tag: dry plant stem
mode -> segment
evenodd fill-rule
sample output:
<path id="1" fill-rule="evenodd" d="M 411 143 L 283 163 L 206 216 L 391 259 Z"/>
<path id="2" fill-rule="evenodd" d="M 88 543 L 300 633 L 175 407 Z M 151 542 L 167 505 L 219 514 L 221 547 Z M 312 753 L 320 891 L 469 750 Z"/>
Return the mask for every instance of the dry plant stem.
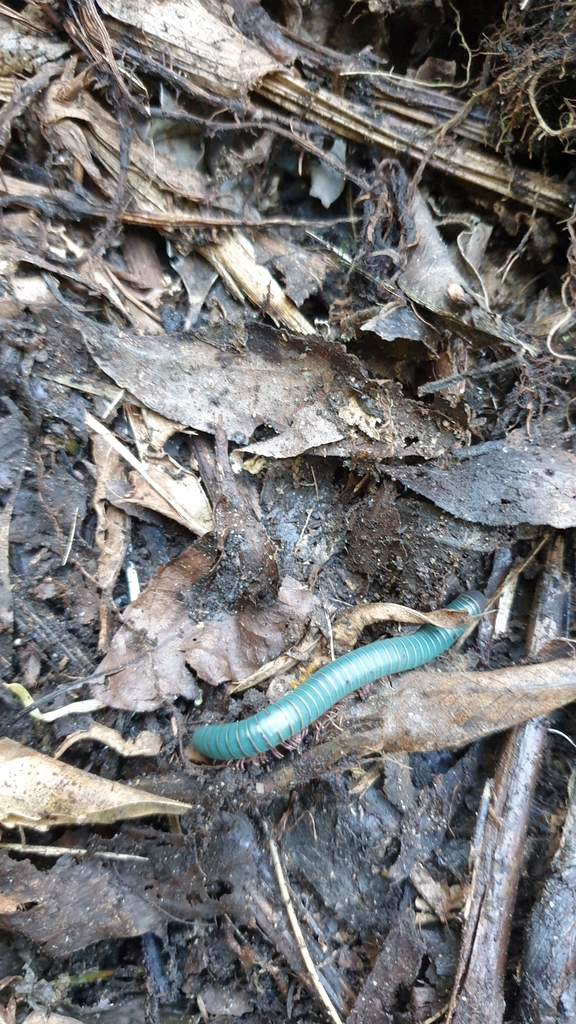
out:
<path id="1" fill-rule="evenodd" d="M 483 618 L 489 614 L 496 604 L 504 590 L 509 587 L 512 581 L 517 580 L 520 575 L 525 569 L 534 559 L 549 540 L 552 533 L 548 532 L 541 538 L 537 542 L 527 557 L 519 563 L 513 566 L 502 582 L 488 599 L 485 610 L 483 614 Z M 456 645 L 456 649 L 461 647 L 475 627 L 471 626 L 463 635 Z"/>
<path id="2" fill-rule="evenodd" d="M 113 861 L 130 862 L 148 862 L 149 858 L 144 856 L 115 853 L 105 851 L 101 852 L 82 848 L 49 846 L 14 843 L 0 843 L 0 848 L 17 852 L 52 858 L 57 858 L 63 855 L 69 855 L 75 857 L 91 856 Z"/>
<path id="3" fill-rule="evenodd" d="M 221 238 L 217 243 L 210 243 L 198 247 L 198 251 L 209 261 L 232 293 L 241 300 L 245 294 L 252 303 L 262 309 L 278 324 L 283 324 L 296 333 L 303 335 L 315 335 L 315 329 L 285 294 L 280 286 L 265 267 L 259 264 L 250 252 L 250 243 L 240 234 L 229 233 Z"/>
<path id="4" fill-rule="evenodd" d="M 487 366 L 469 370 L 427 383 L 418 388 L 418 396 L 440 392 L 450 385 L 465 380 L 478 379 L 490 376 L 515 367 L 521 365 L 523 361 L 522 357 L 518 355 L 513 356 L 496 362 Z"/>
<path id="5" fill-rule="evenodd" d="M 296 940 L 297 944 L 306 968 L 309 973 L 315 988 L 323 1004 L 334 1024 L 344 1024 L 328 996 L 307 948 L 302 930 L 293 907 L 281 863 L 277 846 L 272 838 L 269 843 L 271 857 L 277 878 L 281 896 L 285 906 Z"/>
<path id="6" fill-rule="evenodd" d="M 511 546 L 496 549 L 494 556 L 492 569 L 486 590 L 486 597 L 490 599 L 493 595 L 503 584 L 513 563 L 513 556 Z M 477 640 L 483 663 L 489 665 L 496 612 L 494 607 L 483 616 L 478 628 Z"/>
<path id="7" fill-rule="evenodd" d="M 266 663 L 249 676 L 229 685 L 229 694 L 239 693 L 265 682 L 289 670 L 308 659 L 314 649 L 320 643 L 320 637 L 311 638 L 307 633 L 303 640 L 290 651 Z"/>
<path id="8" fill-rule="evenodd" d="M 423 136 L 421 126 L 392 116 L 377 121 L 370 117 L 368 109 L 359 104 L 336 95 L 325 89 L 313 90 L 302 80 L 283 72 L 266 76 L 257 90 L 260 95 L 305 119 L 316 123 L 339 135 L 377 147 L 390 154 L 410 157 L 419 161 L 426 156 L 432 139 Z M 431 168 L 449 174 L 466 183 L 538 208 L 559 217 L 570 216 L 573 199 L 570 189 L 535 172 L 511 168 L 504 160 L 461 142 L 442 142 L 430 155 L 428 164 Z"/>
<path id="9" fill-rule="evenodd" d="M 539 772 L 546 739 L 548 718 L 541 716 L 513 729 L 507 736 L 488 800 L 487 814 L 479 816 L 479 824 L 473 847 L 474 865 L 470 900 L 462 941 L 455 983 L 445 1024 L 502 1024 L 505 1008 L 503 981 L 513 913 L 523 857 L 531 804 Z M 550 549 L 537 591 L 526 654 L 534 656 L 544 641 L 562 634 L 564 626 L 562 608 L 565 603 L 566 583 L 562 571 L 564 552 L 563 536 L 558 536 Z"/>
<path id="10" fill-rule="evenodd" d="M 283 216 L 262 217 L 257 219 L 236 217 L 206 213 L 190 213 L 183 210 L 176 213 L 169 211 L 157 213 L 140 210 L 119 210 L 118 219 L 124 223 L 150 227 L 170 229 L 181 229 L 187 227 L 218 227 L 259 228 L 273 226 L 290 226 L 304 229 L 313 227 L 322 228 L 333 227 L 343 223 L 355 223 L 362 218 L 346 216 L 319 220 L 313 220 Z M 23 205 L 28 197 L 46 201 L 53 200 L 74 205 L 86 215 L 101 218 L 108 218 L 112 212 L 109 206 L 94 203 L 80 202 L 76 196 L 62 189 L 52 189 L 41 184 L 29 182 L 4 174 L 0 178 L 0 195 L 3 199 L 3 206 L 11 203 Z"/>

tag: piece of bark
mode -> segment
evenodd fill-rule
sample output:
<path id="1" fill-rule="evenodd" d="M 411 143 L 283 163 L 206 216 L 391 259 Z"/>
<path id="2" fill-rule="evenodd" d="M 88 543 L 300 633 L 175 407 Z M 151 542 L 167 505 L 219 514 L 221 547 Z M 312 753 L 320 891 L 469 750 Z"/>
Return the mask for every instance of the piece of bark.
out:
<path id="1" fill-rule="evenodd" d="M 366 980 L 347 1019 L 347 1024 L 381 1024 L 392 1021 L 399 987 L 411 987 L 419 973 L 423 955 L 426 950 L 413 910 L 405 909 L 390 930 L 373 968 Z"/>
<path id="2" fill-rule="evenodd" d="M 569 804 L 559 848 L 552 863 L 552 871 L 532 912 L 522 974 L 519 1018 L 522 1024 L 569 1024 L 576 1019 L 576 813 L 575 787 L 576 777 L 573 773 L 569 787 Z"/>
<path id="3" fill-rule="evenodd" d="M 487 782 L 474 840 L 472 858 L 474 865 L 470 898 L 453 991 L 445 1024 L 501 1024 L 505 1014 L 504 980 L 507 952 L 517 891 L 524 855 L 531 803 L 536 785 L 547 735 L 547 717 L 539 716 L 514 729 L 507 736 L 493 782 Z M 564 539 L 560 535 L 549 549 L 545 568 L 540 578 L 534 603 L 527 645 L 528 653 L 534 655 L 544 639 L 550 640 L 561 631 L 569 586 L 563 577 Z"/>
<path id="4" fill-rule="evenodd" d="M 477 830 L 473 842 L 474 872 L 457 973 L 446 1024 L 502 1024 L 505 1009 L 503 982 L 507 951 L 528 823 L 531 800 L 540 766 L 546 733 L 547 719 L 543 716 L 518 727 L 508 734 L 493 784 L 488 782 L 484 796 L 484 812 L 479 814 Z"/>

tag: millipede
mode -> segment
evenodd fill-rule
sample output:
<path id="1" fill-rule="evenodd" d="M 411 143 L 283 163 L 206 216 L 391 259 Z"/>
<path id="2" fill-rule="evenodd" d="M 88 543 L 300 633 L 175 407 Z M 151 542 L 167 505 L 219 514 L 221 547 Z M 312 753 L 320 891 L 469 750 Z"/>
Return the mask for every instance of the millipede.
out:
<path id="1" fill-rule="evenodd" d="M 213 760 L 235 761 L 258 756 L 285 744 L 316 721 L 345 696 L 382 677 L 417 668 L 431 661 L 451 647 L 467 627 L 449 628 L 425 626 L 411 634 L 379 640 L 349 652 L 319 669 L 303 683 L 268 707 L 245 719 L 231 723 L 199 726 L 192 736 L 192 744 L 198 753 Z M 487 605 L 481 592 L 471 591 L 459 596 L 446 607 L 468 612 L 473 619 L 478 619 Z"/>

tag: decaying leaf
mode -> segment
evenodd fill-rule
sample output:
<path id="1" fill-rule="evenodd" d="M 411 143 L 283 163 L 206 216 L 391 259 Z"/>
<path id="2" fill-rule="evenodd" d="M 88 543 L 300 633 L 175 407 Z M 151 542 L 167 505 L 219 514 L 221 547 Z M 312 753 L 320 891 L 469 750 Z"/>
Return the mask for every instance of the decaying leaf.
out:
<path id="1" fill-rule="evenodd" d="M 422 195 L 416 194 L 413 207 L 413 215 L 419 241 L 411 251 L 406 270 L 399 276 L 398 283 L 406 296 L 435 315 L 458 336 L 478 346 L 485 346 L 498 340 L 514 347 L 532 347 L 521 330 L 490 310 L 481 280 L 465 250 L 465 240 L 461 240 L 460 247 L 453 253 L 443 241 Z"/>
<path id="2" fill-rule="evenodd" d="M 249 675 L 265 663 L 278 656 L 301 639 L 313 609 L 317 604 L 317 600 L 306 587 L 295 580 L 286 577 L 278 590 L 278 600 L 257 608 L 243 607 L 237 615 L 225 615 L 214 621 L 199 624 L 187 637 L 184 647 L 188 664 L 193 668 L 200 678 L 213 685 L 232 680 L 240 680 Z"/>
<path id="3" fill-rule="evenodd" d="M 89 429 L 104 438 L 109 446 L 137 472 L 130 477 L 133 491 L 122 496 L 123 503 L 130 502 L 151 508 L 175 520 L 200 536 L 212 531 L 213 525 L 209 505 L 198 478 L 192 473 L 184 473 L 177 479 L 165 470 L 173 464 L 166 457 L 165 464 L 137 459 L 105 426 L 97 421 L 91 414 L 86 413 L 86 422 Z"/>
<path id="4" fill-rule="evenodd" d="M 413 467 L 385 467 L 389 475 L 432 501 L 441 508 L 462 519 L 494 526 L 526 523 L 566 529 L 576 525 L 576 455 L 558 448 L 549 448 L 517 435 L 502 441 L 493 441 L 458 452 L 456 457 Z"/>
<path id="5" fill-rule="evenodd" d="M 298 641 L 303 635 L 316 600 L 305 587 L 294 580 L 285 579 L 280 587 L 277 600 L 254 608 L 249 604 L 236 615 L 225 614 L 212 621 L 194 622 L 181 598 L 184 589 L 200 578 L 201 570 L 207 571 L 212 563 L 206 554 L 190 549 L 160 570 L 144 592 L 129 608 L 124 618 L 124 624 L 114 637 L 109 652 L 99 666 L 98 674 L 106 677 L 105 682 L 94 682 L 91 687 L 93 694 L 108 705 L 138 711 L 151 710 L 167 698 L 182 694 L 191 700 L 199 691 L 194 677 L 186 666 L 190 666 L 200 678 L 213 685 L 226 681 L 242 679 Z M 143 652 L 135 658 L 139 649 Z"/>
<path id="6" fill-rule="evenodd" d="M 192 546 L 161 568 L 138 599 L 131 603 L 123 616 L 123 624 L 113 638 L 108 652 L 97 670 L 104 680 L 92 684 L 94 695 L 110 706 L 123 708 L 139 712 L 150 711 L 179 695 L 193 701 L 199 694 L 199 688 L 192 674 L 187 668 L 183 647 L 190 632 L 196 628 L 190 618 L 184 598 L 189 589 L 210 571 L 216 559 L 216 550 L 202 550 Z"/>
<path id="7" fill-rule="evenodd" d="M 41 111 L 45 134 L 55 149 L 71 153 L 102 191 L 109 196 L 113 196 L 120 169 L 120 145 L 118 124 L 111 114 L 73 79 L 74 66 L 71 62 L 62 78 L 48 90 Z M 199 172 L 180 168 L 170 159 L 160 155 L 134 135 L 130 147 L 130 166 L 128 170 L 128 180 L 135 200 L 146 210 L 162 210 L 165 206 L 164 192 L 169 192 L 183 200 L 218 203 L 217 197 L 210 197 L 206 179 Z"/>
<path id="8" fill-rule="evenodd" d="M 366 748 L 376 742 L 379 750 L 423 751 L 456 748 L 550 711 L 574 700 L 576 695 L 576 659 L 568 658 L 537 665 L 528 665 L 483 672 L 448 672 L 419 670 L 392 678 L 390 690 L 368 699 L 370 705 L 374 699 L 372 710 L 351 708 L 351 716 L 355 730 L 362 721 L 362 731 L 344 740 L 346 750 Z"/>
<path id="9" fill-rule="evenodd" d="M 342 706 L 338 735 L 304 752 L 298 760 L 282 766 L 263 784 L 267 793 L 285 792 L 308 779 L 320 777 L 343 757 L 351 755 L 355 758 L 378 752 L 446 750 L 466 746 L 481 738 L 499 732 L 576 700 L 576 658 L 563 658 L 545 663 L 483 672 L 467 671 L 444 672 L 427 668 L 393 676 L 385 687 L 378 686 L 362 703 L 352 699 Z"/>
<path id="10" fill-rule="evenodd" d="M 373 604 L 359 605 L 352 609 L 341 614 L 333 625 L 333 636 L 336 647 L 345 650 L 350 650 L 356 645 L 360 633 L 370 625 L 386 621 L 393 621 L 406 624 L 429 625 L 450 629 L 465 627 L 472 621 L 468 613 L 449 609 L 442 609 L 428 613 L 424 613 L 404 606 L 391 603 L 378 602 Z"/>
<path id="11" fill-rule="evenodd" d="M 172 335 L 168 346 L 159 346 L 156 338 L 102 326 L 75 312 L 72 320 L 100 368 L 149 407 L 169 419 L 213 435 L 221 425 L 228 438 L 253 453 L 282 458 L 309 450 L 322 455 L 376 459 L 411 455 L 431 458 L 453 447 L 465 435 L 455 424 L 422 404 L 404 397 L 400 383 L 368 379 L 357 359 L 340 344 L 313 337 L 304 339 L 262 326 L 249 325 L 239 339 L 231 327 L 203 329 L 184 336 Z M 280 435 L 268 441 L 247 444 L 258 426 L 272 427 Z M 356 423 L 350 426 L 351 412 L 355 412 Z M 240 351 L 237 342 L 245 343 Z"/>
<path id="12" fill-rule="evenodd" d="M 195 327 L 203 305 L 210 290 L 218 277 L 217 271 L 198 253 L 192 252 L 185 256 L 177 253 L 171 259 L 172 266 L 180 277 L 186 289 L 188 300 L 188 310 L 184 324 L 184 330 L 188 331 Z"/>
<path id="13" fill-rule="evenodd" d="M 16 861 L 3 852 L 0 856 L 0 888 L 21 905 L 10 914 L 0 914 L 0 926 L 12 933 L 24 935 L 36 943 L 50 956 L 65 956 L 102 939 L 134 936 L 161 929 L 164 920 L 161 911 L 146 895 L 114 878 L 106 868 L 95 860 L 76 863 L 68 856 L 64 856 L 48 871 L 42 871 L 33 866 L 29 860 Z"/>
<path id="14" fill-rule="evenodd" d="M 0 820 L 4 827 L 12 828 L 20 825 L 42 831 L 59 824 L 107 823 L 119 820 L 165 814 L 180 815 L 190 810 L 188 805 L 107 780 L 62 763 L 8 739 L 0 739 Z"/>

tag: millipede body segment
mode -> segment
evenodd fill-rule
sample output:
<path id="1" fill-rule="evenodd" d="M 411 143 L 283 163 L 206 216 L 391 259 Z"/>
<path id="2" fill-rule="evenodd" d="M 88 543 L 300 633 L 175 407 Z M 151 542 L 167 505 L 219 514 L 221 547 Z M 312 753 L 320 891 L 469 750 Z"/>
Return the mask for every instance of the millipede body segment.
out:
<path id="1" fill-rule="evenodd" d="M 305 682 L 266 708 L 246 719 L 227 724 L 200 726 L 192 735 L 192 745 L 203 756 L 216 760 L 237 760 L 253 757 L 280 746 L 311 725 L 345 696 L 382 677 L 416 668 L 436 658 L 450 647 L 464 633 L 464 627 L 452 629 L 430 626 L 425 626 L 406 636 L 383 639 L 349 652 L 318 670 Z M 486 601 L 480 592 L 469 592 L 461 595 L 449 604 L 447 608 L 468 611 L 475 619 L 483 613 Z"/>

